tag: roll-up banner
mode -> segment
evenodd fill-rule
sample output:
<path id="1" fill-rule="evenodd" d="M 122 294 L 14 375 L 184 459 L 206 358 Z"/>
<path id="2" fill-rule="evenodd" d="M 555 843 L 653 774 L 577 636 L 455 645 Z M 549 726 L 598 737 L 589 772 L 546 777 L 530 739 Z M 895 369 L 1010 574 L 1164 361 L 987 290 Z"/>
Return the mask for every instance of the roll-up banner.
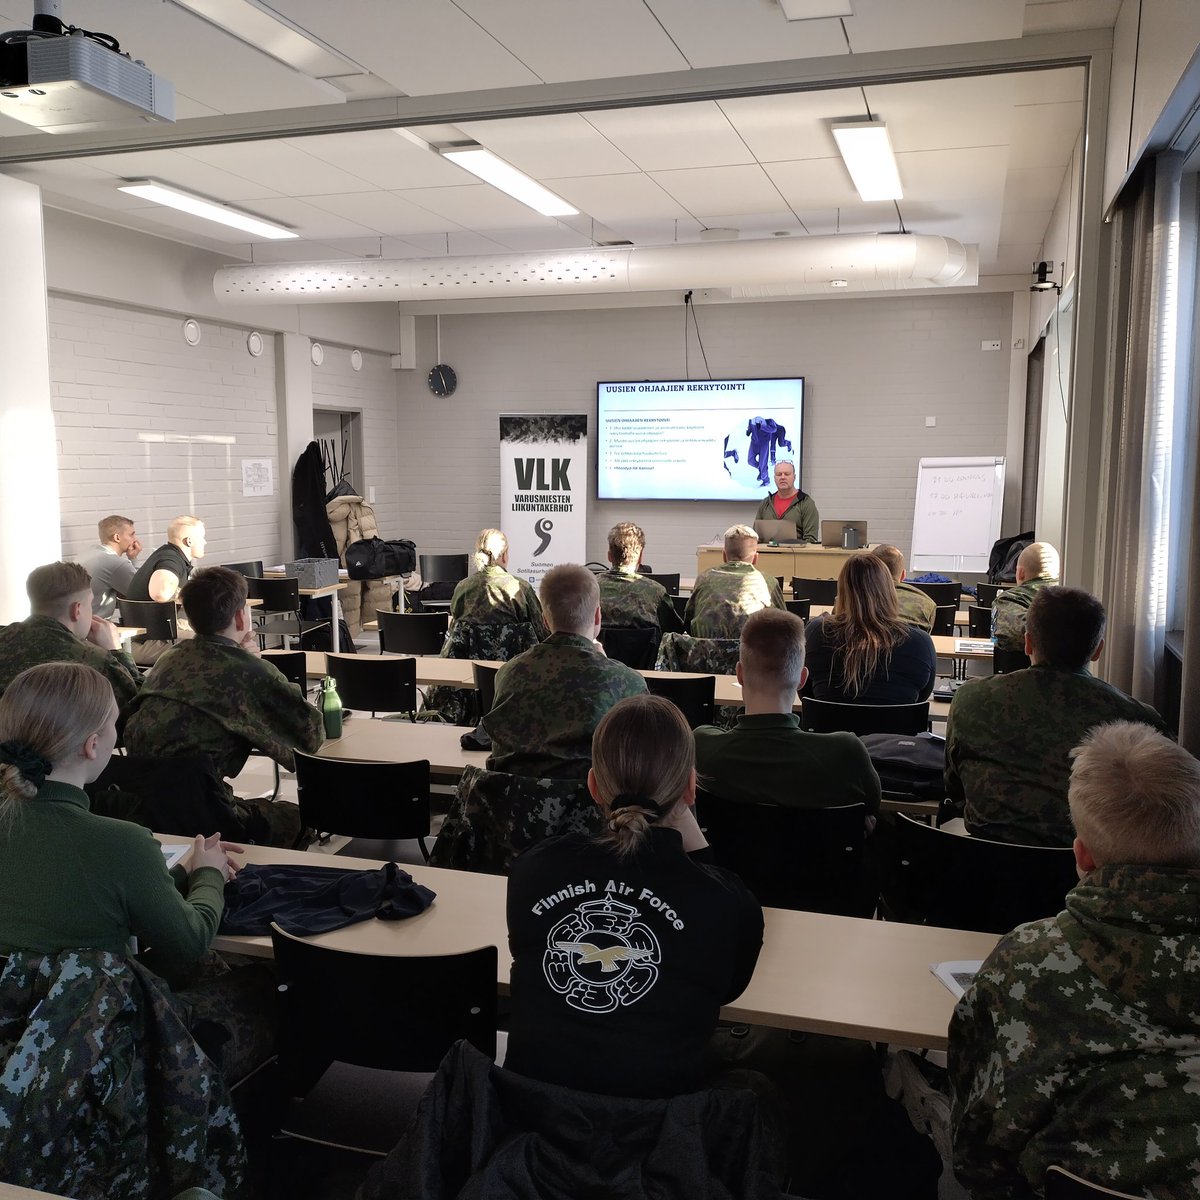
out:
<path id="1" fill-rule="evenodd" d="M 543 575 L 554 565 L 570 562 L 586 563 L 586 507 L 587 419 L 585 414 L 545 415 L 500 415 L 501 528 L 509 541 L 509 571 L 537 587 Z"/>

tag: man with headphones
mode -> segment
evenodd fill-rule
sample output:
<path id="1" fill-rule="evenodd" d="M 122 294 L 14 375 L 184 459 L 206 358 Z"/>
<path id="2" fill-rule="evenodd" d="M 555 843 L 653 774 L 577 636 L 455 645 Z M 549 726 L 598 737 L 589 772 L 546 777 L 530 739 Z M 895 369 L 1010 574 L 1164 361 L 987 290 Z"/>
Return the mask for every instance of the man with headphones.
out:
<path id="1" fill-rule="evenodd" d="M 174 601 L 189 577 L 194 560 L 204 557 L 206 542 L 205 525 L 197 516 L 184 515 L 174 518 L 168 525 L 166 542 L 149 554 L 128 585 L 127 598 L 132 600 Z M 133 655 L 137 665 L 152 665 L 170 643 L 162 641 L 134 638 Z"/>

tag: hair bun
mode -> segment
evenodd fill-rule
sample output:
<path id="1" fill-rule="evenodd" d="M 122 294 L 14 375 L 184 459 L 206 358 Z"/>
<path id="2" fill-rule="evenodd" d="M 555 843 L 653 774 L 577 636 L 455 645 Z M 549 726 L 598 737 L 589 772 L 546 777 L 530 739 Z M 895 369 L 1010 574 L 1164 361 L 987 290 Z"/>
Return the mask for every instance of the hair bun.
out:
<path id="1" fill-rule="evenodd" d="M 10 764 L 36 787 L 40 787 L 52 770 L 52 764 L 43 756 L 25 744 L 14 741 L 0 742 L 0 762 Z"/>

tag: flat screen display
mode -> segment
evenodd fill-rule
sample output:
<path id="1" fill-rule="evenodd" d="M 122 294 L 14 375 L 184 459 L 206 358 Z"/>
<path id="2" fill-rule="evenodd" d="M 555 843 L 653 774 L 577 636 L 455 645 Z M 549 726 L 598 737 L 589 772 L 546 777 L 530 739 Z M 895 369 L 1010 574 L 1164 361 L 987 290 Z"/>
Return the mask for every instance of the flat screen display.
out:
<path id="1" fill-rule="evenodd" d="M 600 500 L 760 500 L 768 490 L 774 490 L 773 471 L 776 461 L 787 460 L 795 465 L 800 487 L 804 381 L 800 377 L 771 379 L 682 380 L 607 382 L 598 383 L 597 422 L 597 493 Z"/>

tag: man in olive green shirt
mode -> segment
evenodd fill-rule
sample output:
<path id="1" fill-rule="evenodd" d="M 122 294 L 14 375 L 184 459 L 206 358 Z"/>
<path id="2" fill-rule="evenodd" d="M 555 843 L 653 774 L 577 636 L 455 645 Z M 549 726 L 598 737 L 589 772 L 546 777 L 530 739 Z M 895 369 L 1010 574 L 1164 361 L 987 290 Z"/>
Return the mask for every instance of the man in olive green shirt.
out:
<path id="1" fill-rule="evenodd" d="M 1018 557 L 1015 570 L 1016 586 L 998 593 L 992 607 L 992 634 L 995 645 L 1002 650 L 1018 652 L 1023 651 L 1026 616 L 1039 589 L 1059 584 L 1060 559 L 1056 549 L 1047 542 L 1034 542 L 1025 548 Z"/>
<path id="2" fill-rule="evenodd" d="M 936 611 L 936 603 L 928 594 L 906 582 L 906 573 L 903 555 L 897 547 L 886 544 L 879 544 L 871 552 L 884 561 L 895 583 L 897 603 L 900 619 L 928 632 L 932 630 Z"/>
<path id="3" fill-rule="evenodd" d="M 686 630 L 695 637 L 737 640 L 745 622 L 752 613 L 768 607 L 786 611 L 778 581 L 756 570 L 758 538 L 754 530 L 744 525 L 736 525 L 725 531 L 723 563 L 705 572 L 698 578 L 685 610 L 684 623 Z"/>
<path id="4" fill-rule="evenodd" d="M 797 528 L 797 539 L 804 543 L 820 543 L 819 514 L 815 503 L 809 495 L 795 488 L 795 468 L 791 462 L 781 461 L 775 465 L 774 475 L 777 491 L 770 494 L 759 504 L 754 520 L 785 520 L 794 522 Z"/>

